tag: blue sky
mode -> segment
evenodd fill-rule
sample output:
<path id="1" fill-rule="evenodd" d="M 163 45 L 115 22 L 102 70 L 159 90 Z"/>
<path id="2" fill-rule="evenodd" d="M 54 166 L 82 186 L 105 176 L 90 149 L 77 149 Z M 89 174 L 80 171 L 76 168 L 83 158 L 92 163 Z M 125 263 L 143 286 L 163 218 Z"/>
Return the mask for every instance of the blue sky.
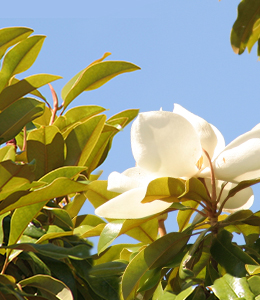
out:
<path id="1" fill-rule="evenodd" d="M 42 34 L 47 36 L 40 54 L 36 62 L 22 77 L 38 73 L 48 73 L 63 76 L 63 80 L 52 83 L 59 97 L 62 88 L 68 80 L 94 60 L 101 57 L 107 51 L 113 54 L 107 59 L 131 61 L 141 67 L 140 71 L 124 74 L 112 80 L 98 90 L 83 93 L 69 107 L 92 104 L 100 105 L 108 109 L 107 115 L 110 116 L 120 111 L 131 108 L 138 108 L 143 111 L 163 109 L 171 111 L 174 103 L 178 103 L 216 126 L 223 134 L 227 144 L 239 135 L 249 130 L 260 122 L 260 106 L 259 63 L 254 46 L 251 54 L 245 53 L 240 56 L 233 53 L 230 43 L 230 32 L 237 15 L 237 6 L 239 1 L 214 0 L 188 1 L 167 0 L 161 1 L 139 1 L 71 1 L 63 4 L 47 1 L 40 5 L 35 6 L 35 2 L 29 1 L 1 5 L 0 27 L 25 26 L 34 29 L 35 34 Z M 104 171 L 102 178 L 106 179 L 110 172 L 117 171 L 121 172 L 135 164 L 131 151 L 130 126 L 117 135 L 108 158 L 102 167 Z M 252 210 L 259 211 L 260 189 L 257 185 L 254 189 L 256 198 Z M 176 229 L 174 216 L 169 216 L 167 223 L 169 229 Z M 94 213 L 91 205 L 85 205 L 83 213 Z M 50 91 L 46 88 L 41 91 L 51 100 Z"/>

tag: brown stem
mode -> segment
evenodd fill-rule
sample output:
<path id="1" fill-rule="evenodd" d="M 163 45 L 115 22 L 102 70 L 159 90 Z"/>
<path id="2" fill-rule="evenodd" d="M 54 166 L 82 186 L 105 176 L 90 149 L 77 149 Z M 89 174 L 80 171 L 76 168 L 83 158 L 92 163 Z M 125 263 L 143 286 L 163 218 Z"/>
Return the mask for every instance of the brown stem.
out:
<path id="1" fill-rule="evenodd" d="M 50 123 L 48 124 L 52 125 L 54 122 L 57 111 L 59 107 L 58 104 L 58 99 L 57 95 L 55 91 L 50 83 L 48 83 L 49 86 L 52 94 L 53 102 L 52 117 L 51 115 Z"/>
<path id="2" fill-rule="evenodd" d="M 27 134 L 26 127 L 24 127 L 23 130 L 24 135 L 23 140 L 23 146 L 22 151 L 25 151 L 27 146 Z"/>
<path id="3" fill-rule="evenodd" d="M 161 237 L 167 234 L 164 222 L 166 220 L 162 219 L 158 221 L 159 226 L 158 230 L 160 238 Z"/>

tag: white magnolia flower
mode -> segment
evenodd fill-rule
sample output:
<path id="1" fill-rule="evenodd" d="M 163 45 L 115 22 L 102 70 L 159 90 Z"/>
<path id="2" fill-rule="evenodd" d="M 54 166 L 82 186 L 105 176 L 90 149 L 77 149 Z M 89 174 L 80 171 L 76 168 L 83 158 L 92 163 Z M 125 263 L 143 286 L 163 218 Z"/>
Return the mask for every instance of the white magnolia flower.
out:
<path id="1" fill-rule="evenodd" d="M 96 209 L 96 214 L 102 217 L 121 219 L 141 218 L 162 212 L 172 205 L 159 199 L 149 203 L 141 203 L 146 193 L 147 186 L 151 180 L 161 177 L 187 178 L 198 177 L 211 178 L 209 162 L 203 150 L 208 153 L 212 161 L 216 179 L 232 183 L 226 185 L 220 202 L 224 200 L 223 196 L 240 181 L 260 177 L 260 131 L 260 127 L 256 126 L 250 131 L 240 136 L 227 146 L 222 135 L 217 128 L 201 118 L 188 111 L 179 105 L 175 104 L 173 112 L 155 111 L 140 113 L 131 128 L 131 142 L 133 155 L 136 161 L 136 167 L 128 169 L 121 174 L 116 172 L 111 173 L 108 178 L 108 190 L 122 193 Z M 231 212 L 241 209 L 248 209 L 253 203 L 253 193 L 250 187 L 236 194 L 225 205 L 225 210 Z M 217 194 L 220 190 L 221 182 L 216 181 Z M 207 185 L 211 188 L 208 181 Z"/>

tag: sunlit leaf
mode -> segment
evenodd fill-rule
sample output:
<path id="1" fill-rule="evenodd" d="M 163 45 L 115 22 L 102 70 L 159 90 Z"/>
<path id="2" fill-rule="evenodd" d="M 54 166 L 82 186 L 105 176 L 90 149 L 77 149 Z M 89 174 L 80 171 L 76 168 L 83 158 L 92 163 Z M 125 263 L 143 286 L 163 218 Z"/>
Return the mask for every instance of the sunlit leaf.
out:
<path id="1" fill-rule="evenodd" d="M 256 295 L 260 295 L 260 277 L 258 276 L 250 276 L 247 280 L 249 286 L 251 291 Z M 257 297 L 254 299 L 258 300 L 258 298 Z"/>
<path id="2" fill-rule="evenodd" d="M 76 75 L 73 79 L 74 83 L 73 84 L 71 80 L 68 84 L 72 87 L 69 90 L 64 87 L 62 91 L 62 97 L 64 100 L 64 109 L 70 104 L 72 100 L 76 98 L 80 93 L 98 88 L 114 77 L 122 73 L 134 71 L 140 69 L 139 67 L 131 63 L 126 62 L 122 61 L 106 61 L 104 62 L 100 62 L 90 66 Z"/>
<path id="3" fill-rule="evenodd" d="M 128 265 L 122 279 L 122 290 L 124 299 L 126 299 L 137 286 L 141 278 L 147 270 L 159 267 L 164 265 L 176 255 L 180 252 L 189 239 L 188 235 L 184 233 L 178 233 L 174 232 L 166 235 L 162 237 L 138 253 Z"/>
<path id="4" fill-rule="evenodd" d="M 8 48 L 14 45 L 20 41 L 28 37 L 33 31 L 32 29 L 25 27 L 11 27 L 7 28 L 4 28 L 0 29 L 0 59 L 1 59 Z"/>
<path id="5" fill-rule="evenodd" d="M 20 281 L 19 284 L 23 287 L 30 286 L 35 287 L 40 290 L 42 295 L 48 297 L 55 297 L 60 300 L 73 300 L 73 296 L 70 290 L 63 282 L 56 279 L 50 276 L 46 275 L 36 275 L 31 277 L 30 277 Z"/>
<path id="6" fill-rule="evenodd" d="M 63 77 L 47 74 L 37 74 L 25 78 L 19 81 L 18 82 L 7 87 L 0 94 L 0 112 L 7 108 L 9 106 L 13 103 L 34 90 L 40 87 L 58 79 L 59 79 Z"/>
<path id="7" fill-rule="evenodd" d="M 30 98 L 22 98 L 11 105 L 6 109 L 0 113 L 0 121 L 1 125 L 0 132 L 0 143 L 3 143 L 15 137 L 22 129 L 26 124 L 43 114 L 45 105 L 41 102 L 37 100 Z"/>
<path id="8" fill-rule="evenodd" d="M 2 68 L 0 72 L 0 93 L 7 84 L 9 80 L 13 75 L 18 74 L 27 70 L 33 64 L 37 57 L 40 51 L 45 38 L 45 36 L 35 35 L 36 36 L 29 37 L 24 40 L 20 42 L 8 51 L 5 56 L 2 64 Z"/>
<path id="9" fill-rule="evenodd" d="M 246 278 L 240 278 L 234 277 L 231 275 L 227 273 L 222 277 L 216 280 L 212 286 L 211 287 L 211 288 L 216 296 L 221 300 L 233 300 L 242 298 L 248 300 L 254 300 L 255 298 L 254 294 L 251 291 L 247 282 Z"/>
<path id="10" fill-rule="evenodd" d="M 15 159 L 15 147 L 12 145 L 7 145 L 7 146 L 0 148 L 0 161 L 10 160 L 14 161 Z"/>
<path id="11" fill-rule="evenodd" d="M 193 201 L 187 201 L 186 203 L 185 201 L 185 206 L 191 207 L 193 209 L 188 210 L 181 210 L 178 212 L 177 219 L 178 224 L 179 228 L 179 231 L 183 231 L 189 222 L 191 217 L 194 212 L 194 208 L 196 208 L 200 205 L 197 202 Z"/>
<path id="12" fill-rule="evenodd" d="M 84 122 L 80 124 L 72 130 L 68 136 L 65 141 L 67 148 L 67 156 L 65 162 L 66 165 L 79 165 L 84 166 L 86 162 L 97 142 L 102 131 L 106 118 L 103 114 L 99 116 L 95 116 Z"/>
<path id="13" fill-rule="evenodd" d="M 128 119 L 127 120 L 127 121 L 124 126 L 128 125 L 134 118 L 138 115 L 139 111 L 138 109 L 129 109 L 124 111 L 123 111 L 109 118 L 107 121 L 108 124 L 112 123 L 113 121 L 123 117 Z"/>

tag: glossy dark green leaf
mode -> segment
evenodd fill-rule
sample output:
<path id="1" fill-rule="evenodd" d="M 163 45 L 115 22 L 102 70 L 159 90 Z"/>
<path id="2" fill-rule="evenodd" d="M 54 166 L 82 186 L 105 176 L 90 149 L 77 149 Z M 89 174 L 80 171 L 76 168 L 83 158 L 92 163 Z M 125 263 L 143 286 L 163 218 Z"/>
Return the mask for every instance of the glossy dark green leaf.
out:
<path id="1" fill-rule="evenodd" d="M 226 224 L 226 222 L 228 223 L 232 223 L 244 221 L 253 215 L 252 211 L 250 210 L 242 210 L 235 212 L 229 215 L 224 221 Z"/>
<path id="2" fill-rule="evenodd" d="M 214 259 L 230 274 L 234 276 L 241 277 L 246 276 L 247 272 L 245 268 L 245 264 L 259 265 L 252 257 L 251 257 L 240 248 L 236 245 L 231 242 L 232 238 L 232 234 L 226 231 L 227 230 L 222 230 L 212 242 L 211 253 Z"/>
<path id="3" fill-rule="evenodd" d="M 36 89 L 40 87 L 63 77 L 47 74 L 37 74 L 25 78 L 19 81 L 18 82 L 7 87 L 0 93 L 0 112 L 7 108 L 9 106 L 16 101 Z"/>
<path id="4" fill-rule="evenodd" d="M 227 273 L 222 277 L 216 280 L 211 288 L 216 296 L 221 300 L 235 300 L 240 299 L 253 300 L 255 299 L 254 295 L 251 291 L 245 277 L 243 278 L 234 277 L 231 275 Z"/>
<path id="5" fill-rule="evenodd" d="M 42 127 L 38 129 L 32 131 L 28 134 L 27 141 L 27 153 L 28 161 L 36 160 L 36 164 L 35 175 L 37 180 L 46 174 L 55 169 L 62 167 L 64 163 L 64 147 L 65 143 L 62 135 L 56 126 L 52 125 L 53 126 Z"/>
<path id="6" fill-rule="evenodd" d="M 22 40 L 27 38 L 33 31 L 32 29 L 25 27 L 11 27 L 7 28 L 4 28 L 0 29 L 0 59 L 1 59 L 8 48 L 14 45 Z"/>
<path id="7" fill-rule="evenodd" d="M 106 118 L 103 114 L 99 116 L 95 116 L 84 122 L 80 124 L 72 130 L 68 136 L 65 141 L 67 148 L 67 156 L 65 162 L 66 165 L 79 165 L 84 166 L 96 144 L 102 131 Z"/>
<path id="8" fill-rule="evenodd" d="M 3 90 L 12 76 L 20 73 L 25 71 L 30 68 L 36 59 L 40 51 L 45 38 L 45 36 L 36 35 L 27 38 L 23 40 L 7 52 L 5 56 L 2 64 L 2 68 L 0 72 L 0 92 Z"/>
<path id="9" fill-rule="evenodd" d="M 126 62 L 122 61 L 107 61 L 103 62 L 96 63 L 88 67 L 75 76 L 73 78 L 73 86 L 71 81 L 66 84 L 72 87 L 68 90 L 65 85 L 62 91 L 62 97 L 64 101 L 64 109 L 80 94 L 84 91 L 87 91 L 99 88 L 101 86 L 114 77 L 122 73 L 134 71 L 140 69 L 139 67 L 131 63 Z"/>
<path id="10" fill-rule="evenodd" d="M 62 177 L 55 180 L 50 184 L 27 194 L 23 195 L 18 195 L 17 200 L 12 194 L 0 203 L 0 210 L 2 214 L 10 210 L 29 205 L 41 202 L 46 201 L 46 204 L 50 199 L 61 197 L 68 194 L 80 192 L 88 190 L 88 185 L 76 182 L 67 178 Z"/>
<path id="11" fill-rule="evenodd" d="M 137 286 L 142 276 L 150 269 L 161 267 L 165 265 L 177 254 L 181 251 L 186 244 L 190 236 L 184 233 L 178 233 L 174 232 L 166 235 L 157 240 L 150 245 L 139 252 L 132 260 L 127 267 L 122 280 L 122 290 L 124 299 L 128 299 L 127 298 Z"/>
<path id="12" fill-rule="evenodd" d="M 73 224 L 71 218 L 66 210 L 59 208 L 45 207 L 45 211 L 46 210 L 52 214 L 53 224 L 57 225 L 58 227 L 68 231 L 72 230 L 73 226 Z"/>
<path id="13" fill-rule="evenodd" d="M 156 269 L 148 270 L 141 279 L 139 285 L 138 293 L 139 291 L 139 293 L 150 289 L 157 285 L 161 278 L 161 269 L 159 268 Z"/>
<path id="14" fill-rule="evenodd" d="M 63 282 L 52 277 L 47 275 L 37 275 L 30 277 L 20 281 L 19 284 L 23 287 L 30 286 L 35 287 L 40 290 L 42 295 L 48 297 L 50 300 L 52 296 L 54 298 L 52 299 L 67 300 L 73 300 L 73 296 L 70 290 Z"/>
<path id="15" fill-rule="evenodd" d="M 121 275 L 124 271 L 126 267 L 126 264 L 122 262 L 118 261 L 111 261 L 111 262 L 100 264 L 92 267 L 90 271 L 89 270 L 89 275 L 94 276 L 101 276 L 99 275 L 106 276 Z"/>
<path id="16" fill-rule="evenodd" d="M 19 258 L 27 262 L 30 266 L 34 274 L 40 274 L 51 275 L 51 272 L 47 265 L 34 253 L 32 252 L 22 252 L 19 256 Z"/>
<path id="17" fill-rule="evenodd" d="M 256 30 L 258 30 L 254 26 L 256 22 L 260 17 L 260 1 L 258 0 L 250 1 L 252 0 L 242 0 L 238 6 L 238 15 L 231 32 L 231 43 L 233 50 L 236 54 L 242 54 L 246 48 L 249 40 L 252 34 L 257 34 Z M 251 50 L 252 45 L 250 45 Z"/>
<path id="18" fill-rule="evenodd" d="M 185 189 L 184 180 L 168 177 L 163 177 L 154 180 L 150 182 L 147 188 L 146 196 L 145 197 L 142 201 L 142 203 L 145 203 L 150 202 L 156 200 L 163 200 L 169 202 L 179 202 L 178 197 L 184 193 Z"/>
<path id="19" fill-rule="evenodd" d="M 3 143 L 15 137 L 23 128 L 26 124 L 43 114 L 45 105 L 41 102 L 37 100 L 30 98 L 22 98 L 11 105 L 0 114 L 0 121 L 1 125 L 0 132 L 0 143 Z"/>
<path id="20" fill-rule="evenodd" d="M 74 259 L 80 259 L 78 260 L 85 259 L 91 256 L 89 252 L 90 248 L 87 244 L 82 244 L 68 248 L 57 246 L 51 243 L 45 244 L 19 243 L 21 244 L 12 245 L 5 248 L 10 249 L 16 249 L 26 251 L 31 251 L 35 253 L 38 253 L 42 255 L 56 259 L 61 259 L 69 257 L 69 258 Z"/>

